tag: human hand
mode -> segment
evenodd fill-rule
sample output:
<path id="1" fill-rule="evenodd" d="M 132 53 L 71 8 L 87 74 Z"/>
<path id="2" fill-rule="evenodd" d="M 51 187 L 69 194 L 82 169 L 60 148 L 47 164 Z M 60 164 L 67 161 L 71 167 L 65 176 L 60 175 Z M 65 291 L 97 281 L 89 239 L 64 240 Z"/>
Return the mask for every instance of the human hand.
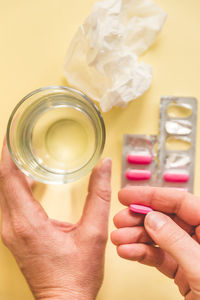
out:
<path id="1" fill-rule="evenodd" d="M 30 287 L 36 299 L 41 300 L 54 299 L 59 300 L 63 299 L 84 300 L 91 300 L 95 299 L 102 283 L 104 268 L 104 256 L 107 239 L 108 221 L 110 202 L 110 191 L 111 159 L 106 159 L 98 166 L 93 171 L 91 177 L 86 201 L 82 217 L 77 224 L 71 224 L 50 219 L 40 205 L 33 197 L 31 190 L 24 174 L 22 174 L 12 161 L 6 144 L 4 144 L 2 155 L 2 160 L 0 166 L 0 201 L 2 212 L 2 239 L 4 243 L 10 250 L 14 256 Z"/>
<path id="2" fill-rule="evenodd" d="M 117 247 L 118 254 L 123 258 L 139 262 L 156 268 L 168 277 L 173 278 L 185 300 L 199 300 L 200 298 L 200 209 L 200 199 L 193 195 L 182 191 L 169 188 L 161 188 L 141 187 L 129 187 L 122 189 L 119 193 L 119 200 L 123 205 L 128 206 L 132 203 L 145 205 L 152 207 L 155 211 L 148 213 L 146 217 L 130 212 L 128 208 L 121 211 L 114 218 L 114 224 L 118 229 L 111 234 L 112 241 Z"/>

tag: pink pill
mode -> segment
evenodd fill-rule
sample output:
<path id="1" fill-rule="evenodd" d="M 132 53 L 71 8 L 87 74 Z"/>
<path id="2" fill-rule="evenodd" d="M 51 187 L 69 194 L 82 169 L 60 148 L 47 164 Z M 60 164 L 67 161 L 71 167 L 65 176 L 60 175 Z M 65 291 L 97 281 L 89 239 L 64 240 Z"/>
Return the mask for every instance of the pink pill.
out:
<path id="1" fill-rule="evenodd" d="M 163 177 L 166 182 L 188 182 L 189 178 L 189 177 L 188 173 L 169 173 L 165 172 Z"/>
<path id="2" fill-rule="evenodd" d="M 128 170 L 126 173 L 126 178 L 129 180 L 149 180 L 151 177 L 151 172 L 148 170 Z"/>
<path id="3" fill-rule="evenodd" d="M 133 204 L 132 203 L 129 207 L 130 211 L 135 212 L 133 213 L 138 213 L 146 215 L 147 214 L 152 211 L 153 211 L 153 209 L 149 207 L 141 205 Z"/>
<path id="4" fill-rule="evenodd" d="M 152 161 L 152 156 L 150 155 L 143 155 L 133 154 L 129 154 L 127 157 L 127 162 L 131 164 L 142 164 L 147 165 L 151 163 Z"/>

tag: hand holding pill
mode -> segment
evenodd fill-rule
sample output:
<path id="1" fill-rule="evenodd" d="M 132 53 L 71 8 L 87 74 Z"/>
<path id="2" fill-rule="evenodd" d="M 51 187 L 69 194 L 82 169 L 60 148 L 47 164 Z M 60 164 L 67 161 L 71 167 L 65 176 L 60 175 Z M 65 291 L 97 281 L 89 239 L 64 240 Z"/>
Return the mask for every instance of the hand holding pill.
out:
<path id="1" fill-rule="evenodd" d="M 161 272 L 167 276 L 174 279 L 181 293 L 185 298 L 185 300 L 195 300 L 200 299 L 200 203 L 200 199 L 193 195 L 180 190 L 169 188 L 165 188 L 143 187 L 140 186 L 136 187 L 126 187 L 119 192 L 119 201 L 124 205 L 128 207 L 117 214 L 114 218 L 114 222 L 117 229 L 111 235 L 112 242 L 116 245 L 118 254 L 123 258 L 134 261 L 138 261 L 143 264 L 156 267 Z M 148 211 L 149 207 L 156 211 Z"/>

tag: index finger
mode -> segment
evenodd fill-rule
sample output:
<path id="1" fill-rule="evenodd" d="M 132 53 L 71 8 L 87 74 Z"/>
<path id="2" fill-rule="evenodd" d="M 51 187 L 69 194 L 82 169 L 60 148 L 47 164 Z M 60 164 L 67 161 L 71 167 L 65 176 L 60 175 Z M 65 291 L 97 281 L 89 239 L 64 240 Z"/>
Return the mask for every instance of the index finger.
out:
<path id="1" fill-rule="evenodd" d="M 6 142 L 4 142 L 2 153 L 2 156 L 0 168 L 0 178 L 1 188 L 3 195 L 2 199 L 5 203 L 10 212 L 14 214 L 18 213 L 19 214 L 25 215 L 32 218 L 36 216 L 45 216 L 46 218 L 46 213 L 40 205 L 34 198 L 32 194 L 31 190 L 25 176 L 17 167 L 14 163 L 9 153 L 8 148 Z"/>
<path id="2" fill-rule="evenodd" d="M 189 224 L 195 226 L 200 224 L 200 199 L 194 195 L 180 190 L 169 188 L 151 187 L 137 186 L 135 187 L 127 187 L 121 190 L 118 195 L 120 202 L 124 205 L 128 206 L 132 203 L 145 205 L 149 206 L 155 210 L 160 211 L 166 213 L 175 214 L 183 220 Z"/>

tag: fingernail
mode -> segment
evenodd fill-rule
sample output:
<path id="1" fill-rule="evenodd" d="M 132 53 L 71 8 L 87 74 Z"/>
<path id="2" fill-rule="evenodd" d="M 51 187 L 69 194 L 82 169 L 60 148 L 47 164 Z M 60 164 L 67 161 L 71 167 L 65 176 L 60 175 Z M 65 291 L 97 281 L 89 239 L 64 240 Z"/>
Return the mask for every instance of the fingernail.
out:
<path id="1" fill-rule="evenodd" d="M 106 168 L 104 169 L 107 169 L 111 167 L 112 163 L 112 159 L 109 157 L 108 157 L 102 160 L 102 166 Z"/>
<path id="2" fill-rule="evenodd" d="M 151 212 L 147 214 L 145 218 L 145 226 L 149 227 L 152 230 L 157 231 L 161 229 L 166 223 L 167 221 L 165 215 L 161 214 L 163 213 L 155 212 Z"/>

